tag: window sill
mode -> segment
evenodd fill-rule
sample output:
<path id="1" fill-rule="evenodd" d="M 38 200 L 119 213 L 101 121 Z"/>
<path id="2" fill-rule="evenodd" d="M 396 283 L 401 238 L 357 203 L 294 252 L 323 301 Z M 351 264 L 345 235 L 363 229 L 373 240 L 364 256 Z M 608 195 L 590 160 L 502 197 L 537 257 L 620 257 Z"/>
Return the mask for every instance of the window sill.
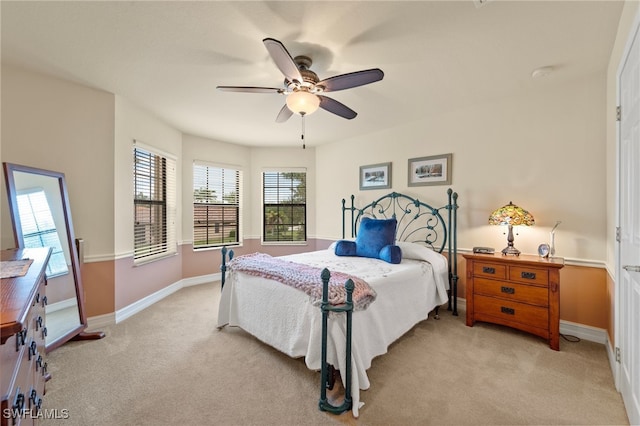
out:
<path id="1" fill-rule="evenodd" d="M 134 259 L 134 267 L 142 266 L 159 261 L 164 260 L 178 255 L 178 252 L 168 254 L 158 255 L 156 257 L 144 258 L 137 260 Z"/>
<path id="2" fill-rule="evenodd" d="M 294 242 L 289 241 L 275 242 L 269 242 L 261 241 L 261 245 L 264 246 L 283 246 L 287 245 L 292 246 L 305 246 L 309 245 L 308 241 Z"/>
<path id="3" fill-rule="evenodd" d="M 243 244 L 237 243 L 239 244 L 231 244 L 223 246 L 206 247 L 198 248 L 192 247 L 192 251 L 195 252 L 216 251 L 216 250 L 220 251 L 224 246 L 228 249 L 234 249 L 243 247 Z"/>

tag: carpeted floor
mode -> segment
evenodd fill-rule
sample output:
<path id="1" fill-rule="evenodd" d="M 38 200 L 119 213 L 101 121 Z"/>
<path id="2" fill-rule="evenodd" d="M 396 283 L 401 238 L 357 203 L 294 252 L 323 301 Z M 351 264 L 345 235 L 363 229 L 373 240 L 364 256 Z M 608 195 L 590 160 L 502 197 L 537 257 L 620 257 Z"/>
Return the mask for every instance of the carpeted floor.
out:
<path id="1" fill-rule="evenodd" d="M 357 420 L 349 413 L 336 416 L 318 410 L 319 373 L 308 370 L 302 359 L 292 359 L 269 347 L 238 328 L 216 329 L 219 282 L 184 288 L 123 322 L 103 329 L 108 336 L 98 341 L 70 342 L 50 353 L 47 359 L 52 378 L 47 384 L 44 407 L 66 419 L 45 419 L 42 425 L 312 425 L 319 424 L 402 425 L 549 425 L 553 424 L 612 425 L 628 424 L 621 396 L 616 392 L 604 345 L 584 341 L 574 343 L 561 339 L 561 352 L 552 351 L 542 339 L 509 329 L 487 324 L 465 327 L 463 311 L 458 318 L 443 310 L 440 320 L 424 320 L 391 346 L 388 353 L 375 359 L 369 372 L 371 388 L 360 393 L 365 404 Z"/>

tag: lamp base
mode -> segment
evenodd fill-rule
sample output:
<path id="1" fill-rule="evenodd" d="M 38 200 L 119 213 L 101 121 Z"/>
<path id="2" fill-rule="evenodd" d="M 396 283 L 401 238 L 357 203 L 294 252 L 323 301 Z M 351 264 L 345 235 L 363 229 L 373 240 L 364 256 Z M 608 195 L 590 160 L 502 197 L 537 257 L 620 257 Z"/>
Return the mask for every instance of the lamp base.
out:
<path id="1" fill-rule="evenodd" d="M 502 254 L 505 255 L 512 255 L 519 256 L 521 252 L 513 246 L 507 246 L 502 250 Z"/>

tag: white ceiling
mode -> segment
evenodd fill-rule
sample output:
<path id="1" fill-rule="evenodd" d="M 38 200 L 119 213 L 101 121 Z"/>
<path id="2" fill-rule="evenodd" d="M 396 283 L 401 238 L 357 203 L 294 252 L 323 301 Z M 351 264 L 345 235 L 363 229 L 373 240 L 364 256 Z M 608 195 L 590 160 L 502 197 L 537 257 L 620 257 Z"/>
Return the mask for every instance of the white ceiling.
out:
<path id="1" fill-rule="evenodd" d="M 280 87 L 284 80 L 261 41 L 268 36 L 280 40 L 293 56 L 305 53 L 315 61 L 311 68 L 322 79 L 339 74 L 378 67 L 386 74 L 382 81 L 356 88 L 327 94 L 358 112 L 358 117 L 349 121 L 322 110 L 306 117 L 306 143 L 311 146 L 377 132 L 451 109 L 522 93 L 536 85 L 559 84 L 606 69 L 623 3 L 616 1 L 489 1 L 480 7 L 473 1 L 383 1 L 225 2 L 219 1 L 1 2 L 2 62 L 25 67 L 117 94 L 148 110 L 185 133 L 228 142 L 254 146 L 299 146 L 302 120 L 296 115 L 283 125 L 274 122 L 285 98 L 276 94 L 251 94 L 216 91 L 216 85 L 234 85 Z M 542 79 L 531 79 L 533 69 L 552 65 L 556 71 Z"/>

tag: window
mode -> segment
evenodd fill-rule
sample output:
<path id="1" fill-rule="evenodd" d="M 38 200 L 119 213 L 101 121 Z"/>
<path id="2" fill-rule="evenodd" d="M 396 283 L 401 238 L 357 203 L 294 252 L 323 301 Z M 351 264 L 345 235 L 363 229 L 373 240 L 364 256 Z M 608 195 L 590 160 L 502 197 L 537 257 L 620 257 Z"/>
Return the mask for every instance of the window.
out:
<path id="1" fill-rule="evenodd" d="M 198 163 L 193 164 L 193 245 L 194 249 L 240 244 L 240 224 L 241 218 L 240 193 L 242 172 L 234 168 L 228 168 Z"/>
<path id="2" fill-rule="evenodd" d="M 176 185 L 176 163 L 175 159 L 155 153 L 138 145 L 134 149 L 134 261 L 145 261 L 171 254 L 176 253 L 175 221 L 176 201 L 175 189 Z"/>
<path id="3" fill-rule="evenodd" d="M 52 251 L 46 272 L 49 277 L 63 275 L 68 273 L 68 267 L 51 209 L 43 189 L 37 188 L 17 195 L 17 199 L 20 221 L 22 227 L 24 246 L 28 248 L 51 247 Z"/>
<path id="4" fill-rule="evenodd" d="M 263 173 L 263 242 L 306 242 L 306 171 L 268 171 Z"/>

